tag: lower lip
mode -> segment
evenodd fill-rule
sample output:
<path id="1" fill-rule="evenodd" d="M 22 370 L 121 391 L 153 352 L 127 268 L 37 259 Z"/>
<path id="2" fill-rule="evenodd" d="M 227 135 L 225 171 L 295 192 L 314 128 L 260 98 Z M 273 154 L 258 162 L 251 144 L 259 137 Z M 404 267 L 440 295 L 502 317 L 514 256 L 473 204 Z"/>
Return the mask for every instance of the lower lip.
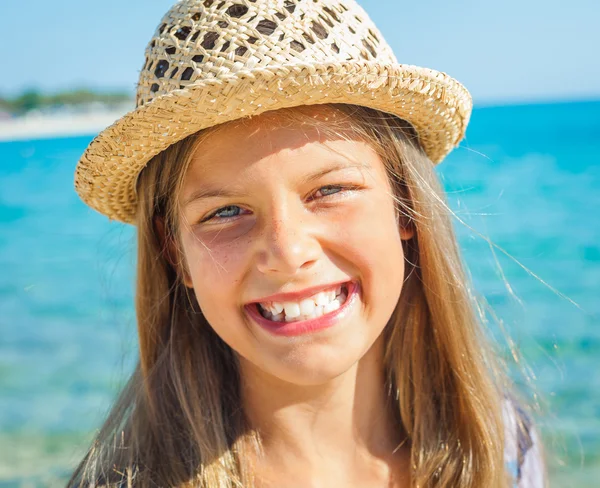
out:
<path id="1" fill-rule="evenodd" d="M 327 329 L 337 324 L 347 316 L 351 308 L 358 297 L 358 283 L 351 282 L 346 285 L 348 293 L 346 301 L 336 310 L 322 316 L 303 321 L 287 322 L 280 322 L 272 321 L 262 316 L 258 310 L 257 304 L 248 305 L 245 307 L 248 313 L 254 321 L 269 332 L 275 335 L 288 337 L 308 334 Z"/>

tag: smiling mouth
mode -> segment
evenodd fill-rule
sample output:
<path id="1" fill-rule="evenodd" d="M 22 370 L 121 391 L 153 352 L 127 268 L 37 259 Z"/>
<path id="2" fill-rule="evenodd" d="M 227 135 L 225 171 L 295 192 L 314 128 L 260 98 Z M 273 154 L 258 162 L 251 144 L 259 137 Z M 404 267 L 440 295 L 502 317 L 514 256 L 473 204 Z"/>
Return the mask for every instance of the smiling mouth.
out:
<path id="1" fill-rule="evenodd" d="M 261 316 L 270 321 L 275 322 L 282 322 L 286 323 L 310 320 L 324 316 L 336 311 L 345 303 L 348 298 L 348 282 L 326 290 L 323 290 L 311 296 L 299 301 L 257 303 L 256 306 Z"/>

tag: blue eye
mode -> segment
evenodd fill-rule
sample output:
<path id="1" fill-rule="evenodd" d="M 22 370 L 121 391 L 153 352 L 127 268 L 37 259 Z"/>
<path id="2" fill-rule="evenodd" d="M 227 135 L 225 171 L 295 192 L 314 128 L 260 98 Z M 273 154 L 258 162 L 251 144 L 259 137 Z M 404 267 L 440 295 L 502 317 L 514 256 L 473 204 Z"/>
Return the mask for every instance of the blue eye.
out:
<path id="1" fill-rule="evenodd" d="M 220 209 L 216 212 L 215 212 L 214 216 L 218 216 L 222 218 L 226 218 L 231 217 L 238 216 L 241 210 L 240 207 L 234 206 L 228 206 Z"/>
<path id="2" fill-rule="evenodd" d="M 204 220 L 203 218 L 202 222 L 206 222 L 214 219 L 223 221 L 240 216 L 242 209 L 238 206 L 233 205 L 229 206 L 223 207 L 208 215 Z"/>
<path id="3" fill-rule="evenodd" d="M 350 191 L 357 190 L 358 187 L 351 185 L 328 185 L 321 187 L 315 192 L 311 195 L 310 200 L 328 199 L 328 197 L 335 196 L 336 198 L 340 198 Z"/>
<path id="4" fill-rule="evenodd" d="M 339 192 L 343 189 L 342 188 L 341 186 L 332 185 L 328 186 L 321 187 L 318 191 L 324 196 L 328 196 Z"/>

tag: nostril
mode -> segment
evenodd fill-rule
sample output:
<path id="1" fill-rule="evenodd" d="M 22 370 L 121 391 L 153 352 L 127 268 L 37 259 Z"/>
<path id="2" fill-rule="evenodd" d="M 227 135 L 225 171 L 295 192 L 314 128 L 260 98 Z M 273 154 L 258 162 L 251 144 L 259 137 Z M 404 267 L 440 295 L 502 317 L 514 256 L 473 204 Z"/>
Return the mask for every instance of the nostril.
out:
<path id="1" fill-rule="evenodd" d="M 313 266 L 316 262 L 317 261 L 313 259 L 313 260 L 308 261 L 304 263 L 301 265 L 301 269 L 307 269 Z"/>

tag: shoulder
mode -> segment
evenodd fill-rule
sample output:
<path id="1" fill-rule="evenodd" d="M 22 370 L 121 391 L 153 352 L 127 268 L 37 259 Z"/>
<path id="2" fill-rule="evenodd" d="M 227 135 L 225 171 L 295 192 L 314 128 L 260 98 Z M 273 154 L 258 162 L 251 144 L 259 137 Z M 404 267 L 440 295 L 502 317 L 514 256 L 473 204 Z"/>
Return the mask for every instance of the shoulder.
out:
<path id="1" fill-rule="evenodd" d="M 514 488 L 542 488 L 546 486 L 545 479 L 545 467 L 543 459 L 543 451 L 541 441 L 530 417 L 519 405 L 515 400 L 507 397 L 503 404 L 503 416 L 505 428 L 505 448 L 504 453 L 505 463 L 509 472 L 514 477 Z"/>

